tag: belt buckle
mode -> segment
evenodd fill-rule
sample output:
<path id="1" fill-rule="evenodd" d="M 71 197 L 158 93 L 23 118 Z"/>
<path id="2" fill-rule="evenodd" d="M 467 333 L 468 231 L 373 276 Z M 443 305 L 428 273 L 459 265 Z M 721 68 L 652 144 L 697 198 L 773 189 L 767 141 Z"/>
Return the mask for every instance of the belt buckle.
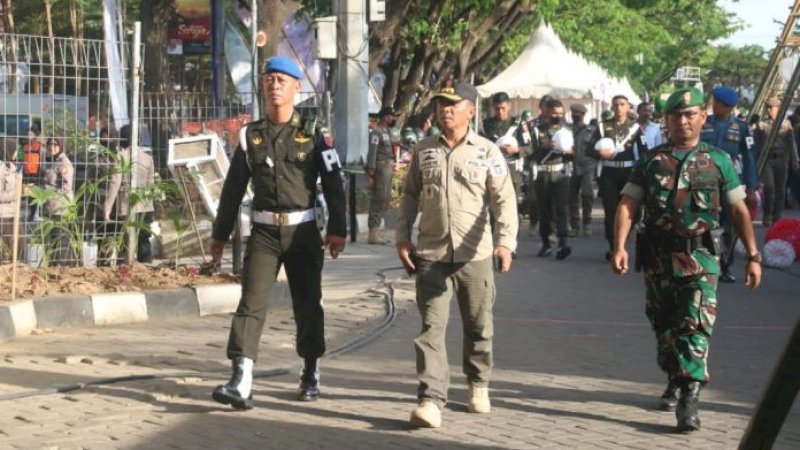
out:
<path id="1" fill-rule="evenodd" d="M 289 221 L 289 215 L 290 214 L 281 212 L 282 213 L 276 213 L 277 215 L 277 222 L 278 226 L 287 226 Z"/>

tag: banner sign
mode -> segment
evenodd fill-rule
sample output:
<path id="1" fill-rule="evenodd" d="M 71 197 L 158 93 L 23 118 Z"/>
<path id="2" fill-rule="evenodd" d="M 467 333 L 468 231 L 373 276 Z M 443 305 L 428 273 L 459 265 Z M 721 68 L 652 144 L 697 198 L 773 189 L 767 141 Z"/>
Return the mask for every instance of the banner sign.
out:
<path id="1" fill-rule="evenodd" d="M 170 22 L 168 36 L 168 55 L 194 55 L 211 53 L 211 30 L 212 26 L 211 9 L 211 0 L 174 0 L 173 12 Z"/>

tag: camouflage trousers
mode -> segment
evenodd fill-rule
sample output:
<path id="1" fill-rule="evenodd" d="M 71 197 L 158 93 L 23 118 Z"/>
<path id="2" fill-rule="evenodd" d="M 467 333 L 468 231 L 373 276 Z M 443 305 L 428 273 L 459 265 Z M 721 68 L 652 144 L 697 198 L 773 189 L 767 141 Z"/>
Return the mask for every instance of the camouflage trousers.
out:
<path id="1" fill-rule="evenodd" d="M 687 378 L 705 383 L 709 380 L 707 364 L 709 341 L 712 334 L 716 313 L 716 299 L 717 275 L 701 275 L 685 277 L 676 277 L 663 274 L 655 275 L 649 274 L 645 275 L 646 288 L 646 314 L 656 335 L 657 343 L 657 364 L 672 378 Z"/>

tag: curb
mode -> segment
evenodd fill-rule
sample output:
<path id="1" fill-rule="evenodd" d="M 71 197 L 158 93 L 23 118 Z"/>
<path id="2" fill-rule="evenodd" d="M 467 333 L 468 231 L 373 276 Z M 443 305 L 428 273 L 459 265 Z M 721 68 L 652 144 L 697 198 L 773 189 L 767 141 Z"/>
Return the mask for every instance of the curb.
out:
<path id="1" fill-rule="evenodd" d="M 26 300 L 0 305 L 0 342 L 12 340 L 18 337 L 30 335 L 34 330 L 73 327 L 87 327 L 129 323 L 178 317 L 198 317 L 213 314 L 222 314 L 234 312 L 241 294 L 241 285 L 232 283 L 217 285 L 200 285 L 190 288 L 167 289 L 138 292 L 104 293 L 91 295 L 46 297 L 32 300 Z M 275 291 L 278 296 L 282 295 L 283 291 Z"/>

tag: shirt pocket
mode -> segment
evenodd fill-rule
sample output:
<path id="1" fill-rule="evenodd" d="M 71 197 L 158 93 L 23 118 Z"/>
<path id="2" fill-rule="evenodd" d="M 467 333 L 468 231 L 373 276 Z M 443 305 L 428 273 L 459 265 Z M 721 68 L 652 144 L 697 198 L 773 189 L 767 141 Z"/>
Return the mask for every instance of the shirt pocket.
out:
<path id="1" fill-rule="evenodd" d="M 693 211 L 703 213 L 717 213 L 721 210 L 719 188 L 714 182 L 707 182 L 694 182 L 690 185 L 692 209 Z"/>
<path id="2" fill-rule="evenodd" d="M 474 162 L 469 162 L 465 165 L 460 164 L 455 167 L 456 174 L 460 184 L 460 208 L 476 213 L 483 207 L 486 192 L 486 186 L 488 166 Z"/>
<path id="3" fill-rule="evenodd" d="M 442 169 L 438 167 L 434 167 L 430 168 L 422 169 L 422 184 L 421 201 L 423 205 L 431 205 L 440 203 L 441 199 L 443 182 L 442 177 Z"/>

